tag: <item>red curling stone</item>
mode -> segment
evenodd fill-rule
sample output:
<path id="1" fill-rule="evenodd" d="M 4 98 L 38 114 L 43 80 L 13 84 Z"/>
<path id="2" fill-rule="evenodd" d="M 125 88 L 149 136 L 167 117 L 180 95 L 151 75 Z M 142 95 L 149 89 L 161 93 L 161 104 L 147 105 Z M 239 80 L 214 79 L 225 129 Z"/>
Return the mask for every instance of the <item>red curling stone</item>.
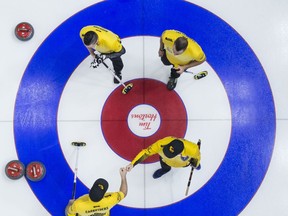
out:
<path id="1" fill-rule="evenodd" d="M 16 180 L 21 178 L 25 173 L 25 167 L 23 163 L 21 161 L 17 160 L 13 160 L 8 163 L 7 164 L 5 168 L 5 172 L 8 178 L 13 179 L 11 180 Z"/>
<path id="2" fill-rule="evenodd" d="M 24 41 L 30 40 L 33 36 L 34 34 L 34 30 L 33 26 L 29 23 L 25 22 L 22 22 L 18 24 L 15 28 L 15 34 L 18 39 Z"/>
<path id="3" fill-rule="evenodd" d="M 26 177 L 30 180 L 35 182 L 38 181 L 42 180 L 45 176 L 46 172 L 46 168 L 45 168 L 44 164 L 38 161 L 34 161 L 30 163 L 29 163 L 26 168 Z"/>

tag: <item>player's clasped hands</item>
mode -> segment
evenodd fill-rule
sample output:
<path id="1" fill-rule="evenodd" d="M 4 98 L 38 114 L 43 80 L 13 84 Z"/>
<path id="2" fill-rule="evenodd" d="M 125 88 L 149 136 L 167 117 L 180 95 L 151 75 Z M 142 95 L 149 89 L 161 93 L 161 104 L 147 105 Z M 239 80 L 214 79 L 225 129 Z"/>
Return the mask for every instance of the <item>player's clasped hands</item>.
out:
<path id="1" fill-rule="evenodd" d="M 133 165 L 131 163 L 126 166 L 126 170 L 129 172 L 133 169 Z"/>

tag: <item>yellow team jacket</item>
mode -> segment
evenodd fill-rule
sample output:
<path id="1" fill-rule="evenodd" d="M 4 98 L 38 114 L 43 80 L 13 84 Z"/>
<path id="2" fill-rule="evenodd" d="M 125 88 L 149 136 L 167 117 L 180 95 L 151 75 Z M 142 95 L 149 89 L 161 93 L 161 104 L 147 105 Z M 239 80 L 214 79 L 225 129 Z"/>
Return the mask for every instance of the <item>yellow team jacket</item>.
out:
<path id="1" fill-rule="evenodd" d="M 110 214 L 110 209 L 121 201 L 125 197 L 123 192 L 119 191 L 119 192 L 110 193 L 106 193 L 103 198 L 103 199 L 98 202 L 95 202 L 91 201 L 88 194 L 84 195 L 80 197 L 76 200 L 74 202 L 68 209 L 68 216 L 75 216 L 77 212 L 79 216 L 95 216 L 93 215 L 109 216 Z"/>
<path id="2" fill-rule="evenodd" d="M 162 158 L 163 161 L 168 165 L 172 167 L 184 167 L 189 165 L 190 163 L 190 159 L 193 158 L 198 160 L 197 165 L 197 167 L 200 163 L 201 155 L 200 156 L 200 151 L 198 147 L 195 143 L 182 139 L 170 136 L 159 140 L 154 143 L 147 148 L 142 150 L 132 161 L 131 163 L 133 166 L 143 161 L 150 156 L 154 155 L 155 154 L 159 154 Z M 163 147 L 175 139 L 177 139 L 182 141 L 184 145 L 184 148 L 181 154 L 173 158 L 168 158 L 164 155 L 163 151 Z"/>
<path id="3" fill-rule="evenodd" d="M 176 68 L 179 64 L 181 66 L 186 65 L 192 61 L 194 60 L 197 61 L 202 61 L 206 58 L 204 53 L 201 47 L 192 39 L 188 37 L 183 33 L 175 30 L 167 30 L 162 33 L 162 34 L 161 38 L 164 45 L 164 49 L 166 50 L 166 54 L 167 58 L 171 64 L 173 64 Z M 188 45 L 186 49 L 182 54 L 178 55 L 174 55 L 173 52 L 173 46 L 175 41 L 178 37 L 182 37 L 182 36 L 187 38 L 188 40 Z"/>
<path id="4" fill-rule="evenodd" d="M 119 37 L 119 36 L 108 30 L 102 27 L 98 26 L 87 26 L 83 28 L 82 28 L 80 32 L 80 36 L 83 41 L 84 36 L 88 31 L 92 31 L 96 33 L 98 36 L 98 43 L 95 47 L 95 51 L 96 50 L 101 53 L 106 53 L 119 52 L 122 48 L 121 41 Z"/>

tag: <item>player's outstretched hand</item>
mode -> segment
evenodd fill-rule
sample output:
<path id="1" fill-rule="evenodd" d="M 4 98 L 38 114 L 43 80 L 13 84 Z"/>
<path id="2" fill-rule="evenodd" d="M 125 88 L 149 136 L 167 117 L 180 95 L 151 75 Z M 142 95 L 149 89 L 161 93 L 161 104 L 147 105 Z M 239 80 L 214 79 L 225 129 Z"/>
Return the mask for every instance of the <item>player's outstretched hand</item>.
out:
<path id="1" fill-rule="evenodd" d="M 120 173 L 121 177 L 125 177 L 127 173 L 127 171 L 125 167 L 121 167 L 123 168 L 120 168 Z"/>
<path id="2" fill-rule="evenodd" d="M 133 166 L 130 162 L 130 164 L 126 166 L 126 169 L 129 173 L 133 168 Z"/>

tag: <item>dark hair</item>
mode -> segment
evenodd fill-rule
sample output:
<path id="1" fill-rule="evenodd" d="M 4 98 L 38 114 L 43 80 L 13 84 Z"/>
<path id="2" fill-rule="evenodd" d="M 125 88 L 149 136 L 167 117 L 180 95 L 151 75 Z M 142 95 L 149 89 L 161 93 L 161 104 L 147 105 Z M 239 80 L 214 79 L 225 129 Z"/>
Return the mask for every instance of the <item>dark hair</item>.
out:
<path id="1" fill-rule="evenodd" d="M 175 43 L 174 41 L 176 51 L 186 50 L 184 49 L 186 49 L 188 45 L 188 41 L 187 38 L 182 36 L 183 37 L 178 37 L 175 41 Z"/>
<path id="2" fill-rule="evenodd" d="M 98 36 L 95 32 L 91 31 L 88 31 L 84 36 L 83 41 L 86 46 L 90 45 L 97 41 L 98 40 Z"/>

